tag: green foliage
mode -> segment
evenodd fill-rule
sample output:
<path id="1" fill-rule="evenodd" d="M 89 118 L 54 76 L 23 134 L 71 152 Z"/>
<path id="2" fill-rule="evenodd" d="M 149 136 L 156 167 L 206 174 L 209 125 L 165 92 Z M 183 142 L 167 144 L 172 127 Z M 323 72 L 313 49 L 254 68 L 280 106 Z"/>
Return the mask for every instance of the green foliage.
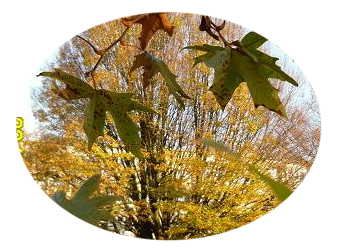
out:
<path id="1" fill-rule="evenodd" d="M 231 98 L 237 86 L 244 80 L 238 76 L 232 74 L 235 70 L 233 68 L 234 64 L 230 64 L 231 58 L 231 50 L 230 46 L 225 48 L 217 46 L 213 46 L 205 44 L 201 46 L 189 46 L 184 49 L 191 49 L 204 52 L 206 53 L 195 58 L 195 62 L 193 66 L 203 62 L 209 67 L 214 68 L 214 81 L 210 89 L 216 98 L 223 109 L 227 104 Z"/>
<path id="2" fill-rule="evenodd" d="M 194 65 L 203 62 L 209 67 L 214 68 L 214 82 L 210 89 L 212 91 L 221 107 L 225 108 L 239 84 L 243 82 L 246 82 L 256 107 L 263 106 L 268 109 L 277 113 L 282 116 L 286 117 L 286 112 L 278 96 L 278 90 L 272 86 L 268 78 L 276 78 L 290 83 L 297 86 L 296 81 L 282 71 L 280 67 L 275 64 L 278 58 L 272 57 L 256 49 L 268 40 L 254 32 L 249 32 L 242 40 L 233 42 L 231 46 L 222 47 L 209 45 L 195 46 L 191 46 L 184 48 L 205 52 L 203 55 L 196 57 Z"/>
<path id="3" fill-rule="evenodd" d="M 263 37 L 255 32 L 249 32 L 247 35 L 242 38 L 241 42 L 242 46 L 248 50 L 260 48 L 259 47 L 262 45 L 266 42 L 267 42 L 267 39 Z"/>
<path id="4" fill-rule="evenodd" d="M 274 180 L 274 179 L 269 176 L 262 173 L 253 165 L 249 164 L 244 164 L 244 165 L 249 167 L 250 171 L 258 175 L 260 179 L 264 182 L 272 189 L 274 193 L 281 202 L 285 200 L 288 196 L 289 197 L 292 192 L 289 188 L 282 183 Z M 235 157 L 236 159 L 241 160 L 239 156 L 237 154 L 232 152 L 228 147 L 221 143 L 211 139 L 202 139 L 199 141 L 203 144 L 225 152 Z"/>
<path id="5" fill-rule="evenodd" d="M 113 119 L 119 136 L 125 145 L 125 149 L 134 154 L 137 158 L 141 158 L 139 130 L 137 124 L 133 122 L 127 112 L 134 110 L 152 113 L 156 113 L 153 110 L 131 99 L 133 94 L 129 93 L 116 93 L 103 89 L 99 89 L 89 101 L 86 108 L 84 116 L 84 130 L 88 139 L 88 148 L 90 149 L 98 137 L 103 135 L 103 131 L 105 123 L 106 114 L 107 110 L 111 115 Z"/>
<path id="6" fill-rule="evenodd" d="M 97 139 L 99 136 L 103 136 L 103 133 L 105 124 L 106 114 L 106 110 L 102 101 L 102 100 L 99 95 L 95 92 L 93 97 L 88 102 L 84 112 L 84 120 L 83 127 L 84 131 L 87 136 L 88 140 L 88 147 L 89 151 L 91 149 L 93 144 Z"/>
<path id="7" fill-rule="evenodd" d="M 241 40 L 240 45 L 241 43 L 243 49 L 248 52 L 256 58 L 258 63 L 261 64 L 265 74 L 268 78 L 274 78 L 279 79 L 283 81 L 286 81 L 296 86 L 298 86 L 297 82 L 292 78 L 281 70 L 281 69 L 277 64 L 276 66 L 276 61 L 278 61 L 278 58 L 274 57 L 272 57 L 258 50 L 257 50 L 261 45 L 267 41 L 267 39 L 266 39 L 260 35 L 254 32 L 250 32 Z"/>
<path id="8" fill-rule="evenodd" d="M 66 84 L 66 88 L 61 90 L 55 84 L 51 86 L 53 92 L 65 99 L 70 100 L 82 98 L 89 98 L 93 95 L 94 90 L 90 85 L 82 80 L 63 71 L 59 69 L 54 69 L 54 72 L 42 72 L 36 76 L 40 77 L 39 76 L 49 77 L 60 81 Z"/>
<path id="9" fill-rule="evenodd" d="M 143 85 L 145 89 L 149 84 L 149 80 L 158 73 L 161 73 L 164 79 L 169 91 L 175 98 L 181 107 L 185 107 L 184 106 L 183 98 L 191 99 L 178 84 L 176 80 L 176 76 L 174 75 L 163 61 L 148 53 L 144 51 L 144 53 L 137 55 L 132 67 L 131 66 L 130 73 L 137 69 L 141 67 L 144 69 L 143 78 Z"/>
<path id="10" fill-rule="evenodd" d="M 85 182 L 81 186 L 73 197 L 69 201 L 65 196 L 65 192 L 61 191 L 55 193 L 52 198 L 56 203 L 72 214 L 83 220 L 92 224 L 97 225 L 99 221 L 113 219 L 109 212 L 101 210 L 102 207 L 113 204 L 117 201 L 122 200 L 119 196 L 106 196 L 92 197 L 93 194 L 98 190 L 99 186 L 100 175 L 94 175 Z"/>
<path id="11" fill-rule="evenodd" d="M 231 62 L 235 65 L 236 71 L 235 75 L 239 75 L 246 81 L 251 95 L 253 100 L 256 107 L 260 105 L 283 116 L 287 116 L 285 110 L 278 96 L 278 90 L 272 86 L 260 65 L 257 63 L 250 57 L 248 55 L 234 49 Z"/>
<path id="12" fill-rule="evenodd" d="M 137 158 L 141 158 L 140 143 L 140 138 L 138 133 L 140 129 L 132 120 L 128 115 L 127 112 L 134 110 L 151 113 L 155 113 L 155 111 L 131 99 L 133 94 L 129 93 L 116 93 L 103 89 L 98 91 L 98 99 L 101 100 L 105 110 L 110 112 L 115 124 L 118 133 L 124 144 L 126 149 L 133 153 Z"/>
<path id="13" fill-rule="evenodd" d="M 234 155 L 228 147 L 221 143 L 211 139 L 202 139 L 198 140 L 204 145 L 207 146 L 214 148 L 227 153 L 230 153 Z"/>
<path id="14" fill-rule="evenodd" d="M 197 65 L 199 63 L 204 62 L 208 67 L 212 67 L 217 69 L 221 69 L 223 67 L 220 65 L 216 65 L 220 62 L 225 61 L 229 61 L 230 59 L 230 51 L 225 48 L 218 46 L 214 46 L 206 44 L 202 44 L 204 45 L 198 45 L 186 47 L 183 49 L 191 49 L 201 51 L 206 53 L 202 55 L 195 58 L 195 62 L 193 66 Z M 227 62 L 227 66 L 228 64 L 230 62 Z"/>
<path id="15" fill-rule="evenodd" d="M 262 173 L 255 167 L 255 166 L 251 165 L 249 167 L 251 171 L 258 175 L 260 179 L 266 183 L 273 191 L 277 197 L 280 201 L 283 201 L 289 197 L 292 193 L 292 191 L 286 186 L 284 184 L 277 181 L 276 181 L 269 176 Z"/>
<path id="16" fill-rule="evenodd" d="M 127 113 L 128 112 L 134 110 L 152 113 L 156 113 L 153 110 L 131 99 L 133 94 L 129 93 L 115 93 L 104 89 L 96 90 L 85 82 L 77 78 L 58 69 L 55 69 L 55 72 L 41 72 L 38 76 L 50 77 L 64 82 L 67 86 L 64 92 L 59 93 L 61 97 L 67 100 L 71 99 L 86 98 L 90 98 L 84 112 L 84 121 L 83 128 L 88 140 L 88 149 L 90 150 L 93 144 L 99 136 L 103 136 L 106 117 L 106 112 L 109 111 L 114 121 L 117 131 L 127 150 L 134 154 L 137 158 L 141 158 L 139 128 L 132 120 Z M 51 88 L 55 90 L 55 86 Z"/>

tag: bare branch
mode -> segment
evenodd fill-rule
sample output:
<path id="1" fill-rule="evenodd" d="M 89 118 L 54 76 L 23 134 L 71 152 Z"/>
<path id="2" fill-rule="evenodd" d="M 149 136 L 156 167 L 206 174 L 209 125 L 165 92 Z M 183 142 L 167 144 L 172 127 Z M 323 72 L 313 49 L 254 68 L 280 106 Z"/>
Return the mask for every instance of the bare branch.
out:
<path id="1" fill-rule="evenodd" d="M 98 60 L 92 69 L 92 70 L 89 71 L 85 73 L 86 78 L 87 77 L 91 76 L 92 80 L 93 79 L 95 90 L 96 88 L 96 84 L 94 78 L 94 73 L 102 59 L 110 49 L 114 47 L 118 42 L 120 42 L 130 28 L 131 27 L 127 27 L 123 32 L 118 39 L 114 41 L 114 42 L 105 49 L 101 50 L 97 49 L 94 45 L 84 38 L 78 35 L 76 36 L 86 42 L 93 50 L 96 54 L 100 56 Z"/>
<path id="2" fill-rule="evenodd" d="M 75 37 L 77 37 L 84 41 L 93 49 L 96 54 L 100 55 L 100 51 L 92 44 L 86 39 L 78 35 Z"/>

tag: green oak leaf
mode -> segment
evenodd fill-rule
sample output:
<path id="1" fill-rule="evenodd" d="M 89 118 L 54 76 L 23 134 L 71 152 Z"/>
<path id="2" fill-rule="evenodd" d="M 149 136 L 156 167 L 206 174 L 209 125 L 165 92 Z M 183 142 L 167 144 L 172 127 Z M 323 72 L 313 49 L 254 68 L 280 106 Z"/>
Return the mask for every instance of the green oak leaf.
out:
<path id="1" fill-rule="evenodd" d="M 272 86 L 267 77 L 263 69 L 260 64 L 255 62 L 252 58 L 236 50 L 233 50 L 232 57 L 232 64 L 234 65 L 237 72 L 244 80 L 246 82 L 253 100 L 255 107 L 262 106 L 270 110 L 275 112 L 284 117 L 286 117 L 286 113 L 284 108 L 278 96 L 278 90 Z"/>
<path id="2" fill-rule="evenodd" d="M 267 39 L 255 32 L 249 32 L 248 34 L 244 36 L 240 42 L 242 46 L 246 48 L 248 50 L 256 49 L 260 47 L 263 44 L 268 41 Z"/>
<path id="3" fill-rule="evenodd" d="M 282 71 L 280 67 L 275 64 L 278 58 L 270 56 L 256 49 L 268 40 L 254 32 L 249 32 L 240 42 L 236 41 L 232 46 L 223 47 L 207 45 L 206 44 L 186 47 L 185 49 L 190 49 L 205 52 L 203 55 L 196 57 L 194 65 L 200 63 L 204 63 L 209 67 L 214 68 L 214 81 L 209 91 L 212 91 L 221 107 L 225 108 L 232 96 L 235 90 L 242 82 L 246 82 L 252 97 L 255 107 L 262 106 L 286 118 L 286 112 L 279 98 L 277 89 L 273 87 L 268 78 L 274 78 L 286 81 L 296 86 L 298 85 L 295 80 Z"/>
<path id="4" fill-rule="evenodd" d="M 116 93 L 103 89 L 95 90 L 85 82 L 56 68 L 54 72 L 42 72 L 37 76 L 44 76 L 53 78 L 61 81 L 66 84 L 66 88 L 60 91 L 55 84 L 51 86 L 52 90 L 63 98 L 67 100 L 83 98 L 90 98 L 86 106 L 84 113 L 84 119 L 83 128 L 88 140 L 88 149 L 90 150 L 99 136 L 103 136 L 106 117 L 106 112 L 109 111 L 113 119 L 117 129 L 118 134 L 124 144 L 126 149 L 132 153 L 138 158 L 141 158 L 139 127 L 132 120 L 127 113 L 134 110 L 152 113 L 156 113 L 155 111 L 147 107 L 136 101 L 131 99 L 133 94 L 129 93 Z M 159 62 L 157 64 L 161 72 L 164 72 L 168 82 L 172 79 L 166 71 L 169 71 L 165 64 Z M 170 83 L 172 87 L 171 90 L 176 90 L 179 94 L 181 92 L 174 84 Z"/>
<path id="5" fill-rule="evenodd" d="M 69 201 L 65 196 L 65 192 L 63 191 L 56 192 L 52 197 L 55 202 L 63 208 L 72 214 L 85 221 L 98 226 L 98 222 L 102 220 L 108 220 L 113 218 L 109 212 L 99 209 L 104 206 L 111 205 L 115 204 L 116 201 L 121 201 L 123 198 L 116 196 L 104 196 L 92 197 L 93 194 L 98 190 L 99 186 L 100 175 L 94 175 L 84 182 L 73 197 Z"/>
<path id="6" fill-rule="evenodd" d="M 276 65 L 276 61 L 280 60 L 276 57 L 273 57 L 258 50 L 257 50 L 261 45 L 267 41 L 267 39 L 258 34 L 254 32 L 249 32 L 241 41 L 240 43 L 242 47 L 243 48 L 256 58 L 258 62 L 262 65 L 265 73 L 268 78 L 274 78 L 279 79 L 283 81 L 286 81 L 296 86 L 298 86 L 297 82 L 292 78 L 284 72 L 282 70 L 280 66 Z"/>
<path id="7" fill-rule="evenodd" d="M 271 188 L 277 198 L 282 202 L 292 194 L 292 190 L 290 190 L 287 186 L 280 182 L 276 181 L 272 178 L 271 177 L 260 172 L 254 165 L 250 164 L 243 164 L 247 166 L 248 166 L 249 170 L 256 175 Z M 224 152 L 230 155 L 231 155 L 242 162 L 241 157 L 237 154 L 233 152 L 226 146 L 220 142 L 210 139 L 200 139 L 199 141 L 206 146 L 208 146 Z"/>
<path id="8" fill-rule="evenodd" d="M 243 81 L 242 77 L 237 74 L 233 64 L 230 63 L 232 50 L 230 47 L 221 47 L 205 44 L 199 45 L 186 47 L 183 49 L 190 49 L 204 52 L 206 53 L 195 58 L 194 66 L 198 64 L 203 62 L 209 67 L 214 68 L 214 81 L 210 88 L 220 106 L 224 109 L 227 104 L 231 98 L 235 90 L 238 86 Z"/>
<path id="9" fill-rule="evenodd" d="M 144 68 L 143 77 L 143 83 L 144 89 L 150 85 L 149 80 L 158 73 L 161 73 L 164 79 L 169 91 L 175 98 L 181 107 L 184 107 L 184 103 L 182 98 L 190 99 L 190 98 L 179 85 L 176 80 L 176 75 L 174 75 L 163 61 L 150 54 L 151 53 L 144 52 L 144 53 L 137 55 L 130 70 L 130 73 L 134 71 L 139 68 Z"/>
<path id="10" fill-rule="evenodd" d="M 142 159 L 141 153 L 140 144 L 139 128 L 137 124 L 133 122 L 127 112 L 135 110 L 151 113 L 156 113 L 155 111 L 147 107 L 136 101 L 131 99 L 133 94 L 129 93 L 117 93 L 102 89 L 98 90 L 98 94 L 102 100 L 106 111 L 109 111 L 113 119 L 119 136 L 123 142 L 127 150 L 134 154 L 137 158 Z"/>
<path id="11" fill-rule="evenodd" d="M 49 77 L 60 81 L 66 84 L 66 88 L 62 89 L 59 89 L 56 84 L 51 85 L 51 90 L 55 93 L 61 97 L 66 100 L 70 100 L 82 98 L 89 98 L 93 95 L 94 91 L 94 90 L 89 84 L 82 80 L 63 71 L 59 69 L 54 69 L 54 72 L 42 72 L 36 76 L 40 77 L 39 76 Z"/>
<path id="12" fill-rule="evenodd" d="M 84 113 L 84 122 L 83 127 L 84 131 L 87 136 L 88 140 L 88 147 L 89 151 L 91 149 L 93 144 L 99 136 L 103 136 L 104 134 L 104 130 L 106 115 L 106 110 L 103 101 L 99 95 L 95 92 L 93 96 L 89 101 L 86 106 Z"/>

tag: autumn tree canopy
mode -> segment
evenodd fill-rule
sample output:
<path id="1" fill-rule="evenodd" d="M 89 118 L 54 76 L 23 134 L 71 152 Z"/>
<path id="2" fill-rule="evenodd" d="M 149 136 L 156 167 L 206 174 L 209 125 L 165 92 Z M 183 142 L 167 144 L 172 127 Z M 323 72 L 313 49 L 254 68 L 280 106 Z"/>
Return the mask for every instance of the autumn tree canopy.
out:
<path id="1" fill-rule="evenodd" d="M 207 236 L 228 231 L 249 223 L 272 210 L 296 188 L 309 170 L 316 155 L 320 136 L 319 111 L 313 92 L 300 71 L 287 56 L 265 38 L 232 23 L 204 16 L 176 13 L 153 13 L 134 16 L 108 22 L 85 31 L 64 44 L 43 68 L 38 76 L 42 83 L 33 93 L 34 104 L 33 111 L 40 127 L 21 143 L 23 150 L 23 157 L 31 174 L 43 190 L 66 210 L 82 219 L 109 231 L 149 239 L 187 239 Z"/>

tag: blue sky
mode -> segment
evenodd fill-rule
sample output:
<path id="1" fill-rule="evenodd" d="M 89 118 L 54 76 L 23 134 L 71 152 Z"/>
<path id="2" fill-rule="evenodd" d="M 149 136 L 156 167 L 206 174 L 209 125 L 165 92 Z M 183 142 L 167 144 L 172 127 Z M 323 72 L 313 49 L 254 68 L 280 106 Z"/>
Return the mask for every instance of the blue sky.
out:
<path id="1" fill-rule="evenodd" d="M 54 61 L 56 57 L 58 52 L 58 48 L 56 48 L 42 61 L 34 71 L 27 82 L 21 94 L 19 103 L 16 112 L 16 117 L 22 117 L 24 120 L 24 131 L 27 132 L 32 133 L 36 127 L 36 123 L 32 111 L 33 102 L 31 97 L 34 89 L 42 84 L 41 77 L 36 76 L 43 71 L 47 70 L 48 64 Z"/>

